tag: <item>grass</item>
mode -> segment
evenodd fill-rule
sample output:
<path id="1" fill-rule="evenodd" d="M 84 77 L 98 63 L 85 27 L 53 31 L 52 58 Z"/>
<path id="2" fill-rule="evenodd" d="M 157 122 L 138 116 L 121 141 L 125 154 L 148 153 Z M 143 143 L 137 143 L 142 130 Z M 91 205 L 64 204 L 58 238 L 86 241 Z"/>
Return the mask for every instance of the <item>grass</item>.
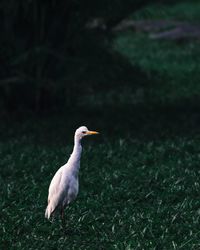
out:
<path id="1" fill-rule="evenodd" d="M 195 98 L 195 99 L 199 98 L 200 89 L 199 84 L 200 78 L 198 74 L 200 67 L 200 61 L 197 55 L 199 52 L 199 41 L 183 44 L 179 44 L 167 41 L 152 41 L 150 38 L 147 43 L 147 35 L 141 34 L 134 36 L 130 33 L 127 33 L 117 39 L 115 44 L 115 48 L 120 51 L 123 55 L 128 56 L 133 64 L 137 63 L 137 66 L 139 66 L 145 71 L 149 78 L 147 86 L 143 91 L 149 100 L 155 102 L 170 103 L 174 103 L 183 99 L 189 100 Z"/>
<path id="2" fill-rule="evenodd" d="M 164 40 L 166 41 L 153 40 L 149 38 L 149 34 L 140 33 L 140 32 L 135 33 L 128 31 L 129 32 L 124 32 L 117 36 L 114 43 L 114 49 L 129 59 L 133 66 L 136 66 L 142 69 L 148 77 L 149 81 L 146 88 L 144 89 L 144 93 L 150 102 L 167 103 L 175 103 L 183 99 L 189 100 L 192 99 L 198 99 L 200 91 L 199 86 L 200 77 L 198 73 L 200 69 L 199 67 L 200 61 L 198 56 L 199 52 L 199 40 L 194 40 L 178 42 Z M 171 6 L 159 5 L 152 5 L 137 12 L 129 18 L 136 20 L 154 20 L 158 19 L 175 20 L 182 20 L 190 22 L 199 20 L 198 15 L 200 7 L 200 4 L 195 2 L 191 3 L 182 3 Z"/>
<path id="3" fill-rule="evenodd" d="M 199 176 L 200 145 L 197 140 L 176 139 L 159 142 L 154 141 L 146 143 L 136 140 L 125 141 L 121 140 L 111 144 L 93 144 L 89 141 L 85 142 L 80 175 L 80 193 L 76 201 L 66 210 L 67 225 L 72 231 L 67 235 L 63 234 L 59 219 L 52 224 L 44 219 L 44 211 L 46 204 L 48 186 L 51 178 L 58 167 L 66 161 L 71 149 L 71 145 L 59 148 L 55 146 L 47 147 L 32 144 L 27 138 L 0 144 L 1 164 L 1 220 L 0 224 L 1 238 L 1 249 L 143 249 L 198 249 L 200 232 L 199 227 L 200 213 L 198 196 L 200 191 Z"/>
<path id="4" fill-rule="evenodd" d="M 79 98 L 80 106 L 72 112 L 68 110 L 63 116 L 55 116 L 26 119 L 8 119 L 1 122 L 0 127 L 1 138 L 0 145 L 0 181 L 1 187 L 0 194 L 0 249 L 121 249 L 132 250 L 153 249 L 157 250 L 186 249 L 195 250 L 200 249 L 199 237 L 200 205 L 199 195 L 200 191 L 199 175 L 200 149 L 199 136 L 200 132 L 199 125 L 200 118 L 199 93 L 199 41 L 192 41 L 179 44 L 172 42 L 150 40 L 146 34 L 125 32 L 117 34 L 112 47 L 131 64 L 136 80 L 124 86 L 112 86 L 97 93 L 88 93 L 87 100 Z M 72 135 L 76 127 L 87 124 L 90 129 L 100 130 L 101 136 L 85 139 L 80 174 L 80 192 L 76 200 L 66 211 L 67 226 L 71 231 L 67 234 L 63 233 L 59 219 L 52 224 L 44 218 L 49 183 L 56 170 L 67 161 L 72 149 Z M 196 20 L 199 14 L 199 4 L 185 3 L 170 7 L 162 6 L 161 12 L 156 4 L 134 14 L 135 19 L 152 18 L 169 18 L 189 20 Z M 123 75 L 128 83 L 128 75 Z M 113 79 L 117 80 L 113 71 Z M 142 74 L 137 76 L 137 70 Z M 119 78 L 120 84 L 124 78 Z"/>
<path id="5" fill-rule="evenodd" d="M 135 19 L 141 20 L 141 18 L 148 19 L 170 19 L 181 20 L 186 21 L 184 20 L 193 21 L 191 22 L 199 21 L 199 17 L 198 13 L 200 10 L 200 6 L 199 1 L 191 0 L 193 1 L 187 2 L 189 1 L 184 1 L 177 3 L 167 5 L 159 4 L 150 5 L 138 11 L 131 16 Z"/>

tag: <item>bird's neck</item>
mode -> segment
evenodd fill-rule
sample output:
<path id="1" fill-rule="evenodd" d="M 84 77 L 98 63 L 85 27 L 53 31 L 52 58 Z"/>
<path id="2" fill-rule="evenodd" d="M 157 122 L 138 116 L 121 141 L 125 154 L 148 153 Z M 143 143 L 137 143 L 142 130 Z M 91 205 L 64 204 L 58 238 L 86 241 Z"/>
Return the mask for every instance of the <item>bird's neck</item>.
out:
<path id="1" fill-rule="evenodd" d="M 80 161 L 82 150 L 81 142 L 80 139 L 75 137 L 74 140 L 74 147 L 71 155 L 68 161 L 70 167 L 74 169 L 74 171 L 78 171 L 80 166 Z"/>
<path id="2" fill-rule="evenodd" d="M 76 159 L 76 160 L 80 161 L 82 150 L 81 140 L 79 138 L 75 137 L 74 140 L 74 146 L 72 154 Z"/>

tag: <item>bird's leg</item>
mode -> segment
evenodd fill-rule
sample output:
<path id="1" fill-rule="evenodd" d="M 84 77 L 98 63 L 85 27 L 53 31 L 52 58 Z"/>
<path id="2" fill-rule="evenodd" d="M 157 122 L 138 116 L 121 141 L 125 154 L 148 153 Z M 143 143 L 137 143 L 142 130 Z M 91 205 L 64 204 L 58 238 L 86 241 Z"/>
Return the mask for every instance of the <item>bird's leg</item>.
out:
<path id="1" fill-rule="evenodd" d="M 62 228 L 65 235 L 68 234 L 72 233 L 70 232 L 72 231 L 68 229 L 68 226 L 66 226 L 66 222 L 64 214 L 64 208 L 65 207 L 61 208 L 60 212 L 62 224 Z"/>
<path id="2" fill-rule="evenodd" d="M 65 225 L 66 227 L 64 214 L 64 209 L 62 206 L 61 211 L 61 216 L 62 226 L 65 231 Z"/>
<path id="3" fill-rule="evenodd" d="M 62 206 L 61 211 L 61 220 L 64 221 L 64 208 Z"/>

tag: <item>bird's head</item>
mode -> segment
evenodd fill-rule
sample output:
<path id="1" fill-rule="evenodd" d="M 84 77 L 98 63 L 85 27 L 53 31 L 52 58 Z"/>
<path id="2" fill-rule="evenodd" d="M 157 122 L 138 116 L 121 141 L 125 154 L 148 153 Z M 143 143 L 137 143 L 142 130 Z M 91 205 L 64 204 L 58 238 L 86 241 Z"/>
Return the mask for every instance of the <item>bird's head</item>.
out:
<path id="1" fill-rule="evenodd" d="M 92 131 L 88 130 L 88 128 L 84 126 L 82 126 L 78 128 L 75 133 L 75 137 L 79 138 L 80 139 L 81 139 L 86 136 L 91 135 L 100 134 L 98 132 L 94 131 Z"/>

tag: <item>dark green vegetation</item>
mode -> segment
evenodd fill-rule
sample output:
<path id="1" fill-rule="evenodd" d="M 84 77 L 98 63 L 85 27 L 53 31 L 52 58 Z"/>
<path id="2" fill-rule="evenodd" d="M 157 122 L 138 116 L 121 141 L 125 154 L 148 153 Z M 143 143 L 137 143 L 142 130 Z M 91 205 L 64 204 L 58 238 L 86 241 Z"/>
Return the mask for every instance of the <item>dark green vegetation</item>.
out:
<path id="1" fill-rule="evenodd" d="M 44 211 L 46 204 L 47 190 L 51 177 L 58 167 L 65 162 L 70 152 L 71 147 L 53 147 L 33 145 L 25 138 L 24 139 L 1 144 L 1 180 L 2 184 L 1 189 L 1 249 L 168 249 L 199 249 L 199 222 L 200 214 L 198 197 L 200 189 L 199 178 L 200 146 L 198 140 L 190 140 L 182 139 L 143 143 L 137 140 L 128 141 L 121 140 L 111 144 L 107 143 L 98 145 L 85 145 L 80 176 L 81 187 L 77 201 L 72 204 L 66 212 L 67 226 L 70 232 L 65 235 L 62 230 L 60 220 L 52 224 L 44 219 Z"/>
<path id="2" fill-rule="evenodd" d="M 199 177 L 200 173 L 200 93 L 199 88 L 200 76 L 199 41 L 192 40 L 179 42 L 150 40 L 147 34 L 127 31 L 115 35 L 107 53 L 102 49 L 97 57 L 91 55 L 92 68 L 85 64 L 77 76 L 70 75 L 74 83 L 81 80 L 80 86 L 71 86 L 72 98 L 68 103 L 78 102 L 72 108 L 68 105 L 63 115 L 49 113 L 34 115 L 18 116 L 14 113 L 12 118 L 6 116 L 0 127 L 1 140 L 0 145 L 0 181 L 1 185 L 0 206 L 0 249 L 132 249 L 168 250 L 175 249 L 195 250 L 200 249 L 200 201 L 199 197 L 200 191 Z M 79 125 L 85 125 L 102 133 L 99 137 L 87 138 L 84 142 L 84 148 L 80 173 L 80 192 L 78 198 L 66 211 L 68 233 L 64 234 L 59 219 L 52 223 L 44 219 L 49 182 L 57 169 L 67 160 L 72 149 L 73 133 Z M 183 3 L 172 6 L 153 5 L 132 14 L 130 18 L 142 19 L 167 18 L 194 21 L 198 20 L 200 4 Z"/>
<path id="3" fill-rule="evenodd" d="M 28 109 L 38 112 L 42 110 L 65 107 L 71 104 L 72 99 L 77 99 L 77 93 L 85 94 L 84 92 L 92 89 L 94 91 L 99 86 L 99 82 L 94 82 L 95 71 L 100 75 L 101 69 L 98 69 L 98 64 L 109 62 L 113 62 L 107 50 L 108 42 L 112 36 L 109 31 L 89 31 L 86 24 L 94 18 L 99 17 L 104 19 L 110 29 L 118 22 L 129 13 L 134 11 L 143 4 L 147 4 L 149 0 L 127 0 L 125 3 L 121 0 L 114 0 L 110 2 L 106 0 L 101 0 L 97 1 L 87 0 L 83 2 L 78 0 L 58 1 L 54 0 L 46 1 L 35 0 L 25 1 L 2 0 L 0 4 L 0 10 L 1 16 L 0 29 L 4 35 L 0 37 L 0 53 L 1 57 L 0 80 L 0 108 L 12 111 Z"/>

